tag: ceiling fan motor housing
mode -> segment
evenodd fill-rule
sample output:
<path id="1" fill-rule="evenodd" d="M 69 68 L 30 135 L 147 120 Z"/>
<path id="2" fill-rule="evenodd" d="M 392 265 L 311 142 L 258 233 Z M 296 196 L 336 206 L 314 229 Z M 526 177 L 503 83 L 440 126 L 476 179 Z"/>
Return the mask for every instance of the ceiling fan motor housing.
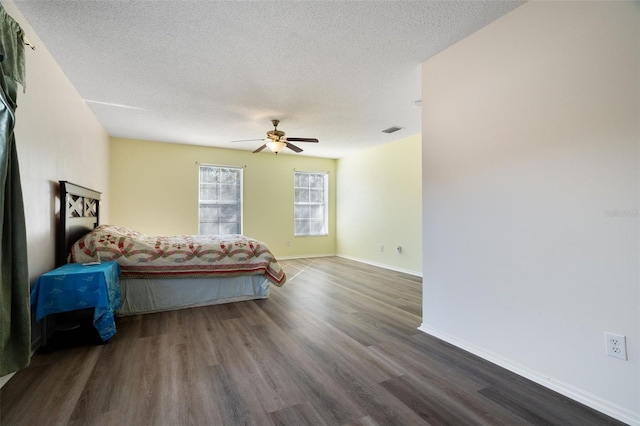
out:
<path id="1" fill-rule="evenodd" d="M 285 136 L 285 132 L 279 130 L 275 130 L 275 129 L 267 132 L 267 136 L 271 139 L 276 140 L 276 141 Z"/>

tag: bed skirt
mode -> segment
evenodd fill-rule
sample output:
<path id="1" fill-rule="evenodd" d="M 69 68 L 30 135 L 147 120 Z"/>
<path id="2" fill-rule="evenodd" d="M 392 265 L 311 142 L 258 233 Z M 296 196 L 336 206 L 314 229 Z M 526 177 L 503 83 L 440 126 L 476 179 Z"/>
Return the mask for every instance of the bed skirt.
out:
<path id="1" fill-rule="evenodd" d="M 119 316 L 126 316 L 225 303 L 268 298 L 270 281 L 263 275 L 249 275 L 247 276 L 209 278 L 131 279 L 124 277 L 120 279 L 122 305 L 115 313 Z"/>

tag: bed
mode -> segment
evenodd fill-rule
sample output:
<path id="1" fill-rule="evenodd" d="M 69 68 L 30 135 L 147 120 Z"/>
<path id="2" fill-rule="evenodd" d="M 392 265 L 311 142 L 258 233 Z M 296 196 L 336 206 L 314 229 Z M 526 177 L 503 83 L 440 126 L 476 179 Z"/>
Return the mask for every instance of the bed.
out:
<path id="1" fill-rule="evenodd" d="M 132 315 L 224 303 L 268 298 L 271 285 L 282 286 L 286 280 L 285 272 L 273 255 L 266 244 L 243 235 L 208 236 L 202 235 L 170 236 L 149 236 L 129 228 L 111 225 L 100 225 L 100 199 L 101 193 L 66 181 L 60 181 L 60 195 L 61 203 L 57 255 L 58 266 L 68 262 L 79 263 L 117 261 L 122 271 L 120 282 L 122 305 L 116 314 L 120 316 Z"/>

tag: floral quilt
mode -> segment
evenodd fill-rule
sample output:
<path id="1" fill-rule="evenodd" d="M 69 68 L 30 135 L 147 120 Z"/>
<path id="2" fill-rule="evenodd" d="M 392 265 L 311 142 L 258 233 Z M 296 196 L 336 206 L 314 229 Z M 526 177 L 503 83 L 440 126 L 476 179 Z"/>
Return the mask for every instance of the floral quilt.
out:
<path id="1" fill-rule="evenodd" d="M 109 225 L 101 225 L 78 240 L 71 248 L 70 261 L 74 263 L 82 263 L 100 261 L 117 261 L 124 277 L 135 278 L 211 277 L 222 276 L 253 275 L 263 274 L 277 286 L 283 285 L 286 280 L 286 275 L 266 244 L 242 235 L 221 235 L 148 236 L 128 228 Z"/>

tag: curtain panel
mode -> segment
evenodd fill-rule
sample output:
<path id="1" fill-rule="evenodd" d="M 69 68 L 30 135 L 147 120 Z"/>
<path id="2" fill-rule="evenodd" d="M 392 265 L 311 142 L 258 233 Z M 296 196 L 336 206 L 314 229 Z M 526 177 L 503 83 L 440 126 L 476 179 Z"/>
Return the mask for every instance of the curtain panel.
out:
<path id="1" fill-rule="evenodd" d="M 0 4 L 0 240 L 0 376 L 16 371 L 27 366 L 30 361 L 31 322 L 30 317 L 26 232 L 23 202 L 14 130 L 15 126 L 15 116 L 18 83 L 24 88 L 25 71 L 24 56 L 24 35 L 22 29 L 6 12 Z"/>

